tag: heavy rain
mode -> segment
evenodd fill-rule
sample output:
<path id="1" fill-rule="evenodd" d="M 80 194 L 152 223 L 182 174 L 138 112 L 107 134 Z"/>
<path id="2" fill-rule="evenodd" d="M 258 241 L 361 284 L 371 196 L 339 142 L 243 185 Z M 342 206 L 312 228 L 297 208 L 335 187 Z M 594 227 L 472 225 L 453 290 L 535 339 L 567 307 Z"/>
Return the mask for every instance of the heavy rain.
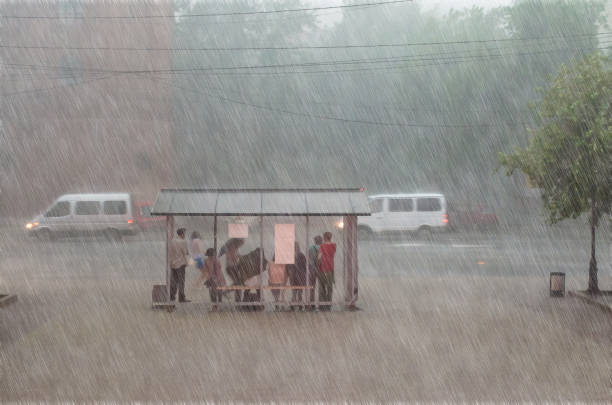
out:
<path id="1" fill-rule="evenodd" d="M 0 401 L 415 402 L 612 402 L 612 3 L 608 0 L 145 0 L 1 0 L 0 9 Z"/>

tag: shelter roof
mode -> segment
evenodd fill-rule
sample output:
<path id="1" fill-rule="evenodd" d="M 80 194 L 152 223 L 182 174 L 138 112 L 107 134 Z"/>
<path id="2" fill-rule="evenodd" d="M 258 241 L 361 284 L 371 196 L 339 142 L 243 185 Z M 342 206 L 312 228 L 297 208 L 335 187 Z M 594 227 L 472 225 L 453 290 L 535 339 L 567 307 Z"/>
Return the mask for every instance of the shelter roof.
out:
<path id="1" fill-rule="evenodd" d="M 197 216 L 259 216 L 338 216 L 347 215 L 370 216 L 370 211 L 367 197 L 363 188 L 261 188 L 240 188 L 234 189 L 226 188 L 176 189 L 161 189 L 152 210 L 152 215 Z"/>

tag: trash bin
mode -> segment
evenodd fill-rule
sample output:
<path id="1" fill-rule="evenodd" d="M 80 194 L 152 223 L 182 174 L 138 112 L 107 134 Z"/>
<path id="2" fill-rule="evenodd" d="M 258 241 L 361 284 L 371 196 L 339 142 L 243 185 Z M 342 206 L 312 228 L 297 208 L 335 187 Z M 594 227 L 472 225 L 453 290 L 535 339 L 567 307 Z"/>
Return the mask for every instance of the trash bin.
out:
<path id="1" fill-rule="evenodd" d="M 550 272 L 550 297 L 563 297 L 565 294 L 565 273 L 561 272 Z"/>
<path id="2" fill-rule="evenodd" d="M 165 284 L 163 285 L 153 285 L 152 294 L 152 304 L 155 308 L 156 305 L 165 304 L 167 303 L 167 288 Z"/>

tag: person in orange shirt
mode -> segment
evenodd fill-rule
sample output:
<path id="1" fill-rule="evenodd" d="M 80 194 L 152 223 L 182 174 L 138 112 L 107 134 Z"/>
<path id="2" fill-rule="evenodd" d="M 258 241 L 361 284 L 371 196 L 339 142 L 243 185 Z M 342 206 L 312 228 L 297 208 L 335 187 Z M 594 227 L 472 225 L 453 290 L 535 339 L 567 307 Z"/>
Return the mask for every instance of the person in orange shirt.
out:
<path id="1" fill-rule="evenodd" d="M 323 236 L 323 243 L 320 245 L 318 257 L 319 269 L 319 278 L 320 282 L 319 289 L 319 302 L 331 302 L 332 300 L 334 277 L 334 258 L 336 250 L 336 244 L 331 241 L 332 237 L 332 232 L 325 232 Z M 331 309 L 331 305 L 327 304 L 318 306 L 321 311 L 328 311 Z"/>

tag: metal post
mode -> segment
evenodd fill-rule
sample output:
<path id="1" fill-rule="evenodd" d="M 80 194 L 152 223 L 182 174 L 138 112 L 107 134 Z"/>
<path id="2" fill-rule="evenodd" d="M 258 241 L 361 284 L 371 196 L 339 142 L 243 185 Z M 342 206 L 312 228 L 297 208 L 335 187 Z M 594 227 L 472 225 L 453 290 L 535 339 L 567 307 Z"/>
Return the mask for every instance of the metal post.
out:
<path id="1" fill-rule="evenodd" d="M 170 244 L 173 237 L 174 217 L 172 216 L 166 216 L 166 277 L 166 287 L 167 299 L 168 305 L 170 302 L 170 286 L 171 279 L 170 256 Z"/>
<path id="2" fill-rule="evenodd" d="M 356 303 L 358 292 L 358 272 L 357 239 L 357 216 L 344 216 L 343 220 L 344 222 L 344 262 L 345 272 L 346 277 L 344 281 L 344 286 L 345 304 L 352 307 Z"/>
<path id="3" fill-rule="evenodd" d="M 260 286 L 259 292 L 260 290 L 260 301 L 263 305 L 264 301 L 263 279 L 263 275 L 262 274 L 264 270 L 263 267 L 264 252 L 263 247 L 263 216 L 260 216 L 260 264 L 259 269 L 260 283 L 259 288 Z"/>
<path id="4" fill-rule="evenodd" d="M 219 256 L 218 255 L 217 248 L 218 241 L 217 222 L 217 217 L 215 214 L 214 218 L 213 231 L 214 242 L 213 249 L 214 247 L 215 257 Z"/>
<path id="5" fill-rule="evenodd" d="M 347 224 L 347 217 L 343 215 L 342 220 L 343 224 L 342 233 L 342 251 L 343 265 L 342 263 L 343 271 L 343 278 L 342 285 L 345 286 L 347 285 L 347 260 L 348 246 L 349 244 L 347 240 L 348 229 L 346 228 L 351 224 Z M 344 294 L 346 298 L 346 288 Z"/>
<path id="6" fill-rule="evenodd" d="M 352 262 L 353 270 L 352 268 L 353 280 L 353 292 L 352 297 L 351 306 L 355 306 L 357 301 L 359 292 L 358 275 L 359 271 L 358 256 L 358 249 L 357 226 L 358 220 L 357 216 L 352 216 L 352 230 L 351 234 L 352 242 Z"/>
<path id="7" fill-rule="evenodd" d="M 303 292 L 306 296 L 306 305 L 310 304 L 310 278 L 309 255 L 309 217 L 307 214 L 306 219 L 306 242 L 305 246 L 306 262 L 306 290 Z"/>

